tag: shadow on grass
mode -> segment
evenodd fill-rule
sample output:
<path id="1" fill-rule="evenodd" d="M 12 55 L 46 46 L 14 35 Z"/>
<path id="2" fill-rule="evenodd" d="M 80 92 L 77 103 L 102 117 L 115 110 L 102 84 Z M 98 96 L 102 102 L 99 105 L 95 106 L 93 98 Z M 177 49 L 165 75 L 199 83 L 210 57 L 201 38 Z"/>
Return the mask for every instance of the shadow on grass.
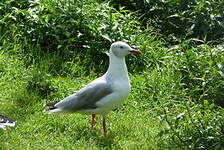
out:
<path id="1" fill-rule="evenodd" d="M 94 142 L 98 148 L 115 149 L 120 149 L 119 144 L 118 146 L 116 141 L 115 143 L 115 139 L 116 135 L 111 131 L 110 130 L 106 136 L 103 136 L 102 130 L 101 130 L 98 128 L 91 129 L 89 126 L 78 126 L 74 132 L 74 138 L 78 140 L 82 139 L 88 142 L 92 141 L 90 140 L 96 141 Z"/>
<path id="2" fill-rule="evenodd" d="M 107 136 L 103 137 L 105 136 L 100 136 L 96 137 L 96 142 L 98 147 L 103 148 L 113 149 L 111 148 L 115 149 L 122 149 L 119 147 L 120 146 L 116 144 L 118 143 L 114 141 L 116 140 L 114 140 L 116 136 L 117 135 L 114 135 L 111 131 Z"/>

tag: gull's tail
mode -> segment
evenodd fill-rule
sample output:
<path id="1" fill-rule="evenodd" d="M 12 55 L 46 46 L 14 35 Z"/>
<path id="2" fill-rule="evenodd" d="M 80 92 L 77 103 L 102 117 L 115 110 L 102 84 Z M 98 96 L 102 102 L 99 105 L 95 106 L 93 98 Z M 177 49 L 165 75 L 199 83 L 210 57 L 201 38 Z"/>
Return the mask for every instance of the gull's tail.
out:
<path id="1" fill-rule="evenodd" d="M 58 103 L 59 102 L 51 102 L 49 103 L 48 103 L 44 105 L 45 109 L 45 113 L 46 112 L 49 114 L 57 112 L 60 112 L 62 110 L 58 108 L 54 105 Z"/>
<path id="2" fill-rule="evenodd" d="M 8 129 L 6 128 L 9 127 L 15 127 L 16 125 L 16 121 L 8 118 L 8 117 L 1 115 L 0 116 L 0 128 L 2 128 L 4 130 Z"/>

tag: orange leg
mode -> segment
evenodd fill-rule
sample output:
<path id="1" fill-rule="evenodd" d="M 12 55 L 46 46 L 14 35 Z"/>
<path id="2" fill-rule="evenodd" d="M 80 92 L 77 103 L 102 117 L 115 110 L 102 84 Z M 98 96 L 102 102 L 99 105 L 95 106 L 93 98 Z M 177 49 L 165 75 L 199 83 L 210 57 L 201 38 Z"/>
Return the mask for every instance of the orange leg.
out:
<path id="1" fill-rule="evenodd" d="M 103 134 L 105 137 L 107 132 L 106 127 L 106 120 L 103 116 L 103 124 L 102 122 L 103 128 Z"/>
<path id="2" fill-rule="evenodd" d="M 92 114 L 91 127 L 93 129 L 95 122 L 95 120 L 96 114 Z"/>

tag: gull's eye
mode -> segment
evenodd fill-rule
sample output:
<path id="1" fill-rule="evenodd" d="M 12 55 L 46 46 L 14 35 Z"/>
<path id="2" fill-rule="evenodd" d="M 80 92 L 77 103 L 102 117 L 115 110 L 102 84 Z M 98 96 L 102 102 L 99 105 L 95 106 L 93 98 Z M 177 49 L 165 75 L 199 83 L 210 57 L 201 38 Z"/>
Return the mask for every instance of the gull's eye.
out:
<path id="1" fill-rule="evenodd" d="M 119 46 L 120 49 L 124 49 L 124 47 L 123 46 Z"/>

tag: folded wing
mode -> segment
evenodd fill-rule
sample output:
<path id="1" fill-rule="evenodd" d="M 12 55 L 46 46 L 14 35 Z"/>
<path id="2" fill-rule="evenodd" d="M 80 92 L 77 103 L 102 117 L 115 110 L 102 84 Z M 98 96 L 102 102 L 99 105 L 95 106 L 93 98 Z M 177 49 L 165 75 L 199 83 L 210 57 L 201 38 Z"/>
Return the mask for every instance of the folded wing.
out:
<path id="1" fill-rule="evenodd" d="M 97 108 L 96 103 L 96 102 L 100 101 L 100 100 L 113 92 L 111 85 L 105 82 L 100 83 L 90 84 L 85 87 L 81 89 L 77 92 L 67 97 L 63 100 L 55 104 L 53 108 L 58 109 L 71 112 L 75 112 L 81 110 L 89 109 L 93 109 Z"/>

